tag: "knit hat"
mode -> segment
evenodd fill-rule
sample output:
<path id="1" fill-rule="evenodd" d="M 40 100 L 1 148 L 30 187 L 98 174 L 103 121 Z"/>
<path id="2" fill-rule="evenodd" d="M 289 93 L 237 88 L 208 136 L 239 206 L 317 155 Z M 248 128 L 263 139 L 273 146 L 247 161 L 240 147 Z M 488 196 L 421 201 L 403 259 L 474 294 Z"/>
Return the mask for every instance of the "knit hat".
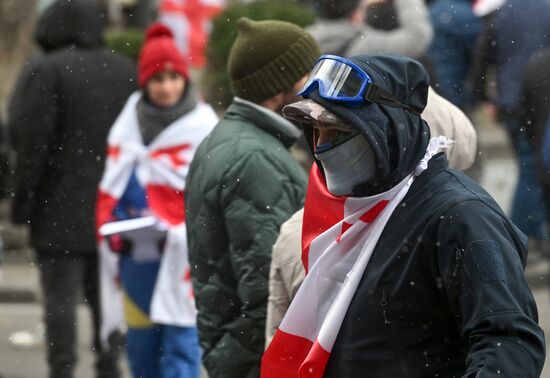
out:
<path id="1" fill-rule="evenodd" d="M 253 21 L 247 18 L 240 18 L 237 23 L 237 37 L 231 49 L 228 64 L 228 71 L 234 95 L 256 103 L 260 103 L 291 88 L 304 76 L 310 72 L 316 60 L 321 54 L 318 44 L 311 35 L 296 25 L 287 22 L 271 20 L 263 21 Z"/>
<path id="2" fill-rule="evenodd" d="M 139 86 L 143 88 L 151 77 L 157 73 L 166 70 L 171 70 L 179 73 L 187 79 L 188 77 L 188 70 L 187 63 L 184 57 L 178 49 L 174 41 L 172 32 L 164 25 L 160 23 L 153 23 L 147 30 L 144 44 L 140 52 L 138 68 L 138 76 Z"/>

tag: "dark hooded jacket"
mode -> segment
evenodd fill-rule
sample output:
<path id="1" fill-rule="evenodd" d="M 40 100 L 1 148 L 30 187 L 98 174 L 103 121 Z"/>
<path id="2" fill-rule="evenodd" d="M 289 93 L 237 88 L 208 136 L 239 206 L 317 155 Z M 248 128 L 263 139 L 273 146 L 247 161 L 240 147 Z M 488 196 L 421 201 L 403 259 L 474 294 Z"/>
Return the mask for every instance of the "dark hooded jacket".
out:
<path id="1" fill-rule="evenodd" d="M 489 194 L 466 176 L 447 167 L 445 155 L 441 153 L 430 160 L 428 169 L 416 178 L 403 201 L 391 216 L 379 240 L 348 310 L 331 353 L 325 372 L 326 377 L 361 377 L 367 375 L 372 378 L 401 377 L 539 377 L 545 358 L 544 334 L 539 325 L 536 304 L 524 277 L 527 250 L 525 237 L 507 218 Z M 428 137 L 427 125 L 416 114 L 401 108 L 375 104 L 352 108 L 325 101 L 315 91 L 309 96 L 348 123 L 360 130 L 374 150 L 378 165 L 377 175 L 356 194 L 374 194 L 393 186 L 412 171 L 424 154 Z M 420 110 L 425 106 L 428 78 L 422 67 L 413 60 L 385 55 L 371 55 L 351 59 L 370 75 L 372 80 L 403 103 Z"/>
<path id="2" fill-rule="evenodd" d="M 93 217 L 97 184 L 104 164 L 102 158 L 105 154 L 105 142 L 108 131 L 127 98 L 135 88 L 135 66 L 133 62 L 114 53 L 103 47 L 102 18 L 92 1 L 74 1 L 60 0 L 50 6 L 40 18 L 36 30 L 35 39 L 45 52 L 30 59 L 22 70 L 11 99 L 8 124 L 9 132 L 17 158 L 15 170 L 15 188 L 12 211 L 12 220 L 17 223 L 30 223 L 32 245 L 38 250 L 85 252 L 95 253 L 94 221 Z"/>

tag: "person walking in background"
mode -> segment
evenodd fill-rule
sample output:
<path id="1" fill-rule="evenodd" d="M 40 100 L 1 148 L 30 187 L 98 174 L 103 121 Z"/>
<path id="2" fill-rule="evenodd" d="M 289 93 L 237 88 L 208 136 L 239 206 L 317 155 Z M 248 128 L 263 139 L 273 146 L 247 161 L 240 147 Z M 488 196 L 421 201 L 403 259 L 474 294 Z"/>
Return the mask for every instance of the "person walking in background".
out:
<path id="1" fill-rule="evenodd" d="M 191 273 L 198 311 L 198 325 L 204 363 L 210 378 L 255 377 L 259 375 L 260 360 L 264 347 L 265 324 L 268 290 L 268 277 L 272 246 L 277 236 L 280 225 L 303 205 L 307 177 L 305 172 L 287 150 L 301 134 L 299 130 L 279 114 L 286 104 L 296 101 L 296 92 L 305 80 L 320 52 L 315 40 L 298 26 L 286 22 L 269 20 L 256 22 L 242 17 L 237 24 L 237 36 L 229 54 L 228 70 L 235 98 L 219 124 L 199 148 L 191 165 L 185 192 Z"/>
<path id="2" fill-rule="evenodd" d="M 364 53 L 379 52 L 392 52 L 416 58 L 423 56 L 432 41 L 433 32 L 427 8 L 423 0 L 397 0 L 393 2 L 396 14 L 396 27 L 390 30 L 375 28 L 366 23 L 365 8 L 361 0 L 343 0 L 339 1 L 327 0 L 321 0 L 318 5 L 320 19 L 312 25 L 306 29 L 318 42 L 323 53 L 350 56 Z"/>
<path id="3" fill-rule="evenodd" d="M 211 107 L 201 102 L 189 79 L 187 62 L 176 46 L 171 31 L 164 25 L 158 23 L 150 26 L 139 59 L 138 74 L 141 91 L 132 94 L 109 133 L 106 166 L 100 185 L 96 217 L 99 233 L 103 238 L 100 243 L 102 270 L 102 293 L 105 324 L 103 335 L 107 335 L 117 326 L 122 312 L 117 304 L 124 304 L 124 313 L 127 326 L 127 350 L 132 376 L 141 378 L 168 377 L 198 378 L 200 374 L 200 351 L 196 326 L 196 311 L 190 278 L 185 221 L 185 209 L 182 196 L 190 161 L 198 145 L 219 120 Z M 116 286 L 118 279 L 122 288 L 122 301 Z M 136 220 L 147 224 L 138 227 L 130 220 Z M 116 230 L 108 231 L 109 226 Z"/>
<path id="4" fill-rule="evenodd" d="M 477 38 L 482 28 L 482 20 L 474 14 L 472 7 L 472 0 L 435 0 L 430 3 L 429 9 L 434 30 L 434 38 L 428 50 L 428 55 L 435 69 L 437 82 L 431 82 L 443 96 L 462 109 L 471 108 L 473 97 L 468 91 L 471 87 L 467 83 L 473 59 L 473 52 Z"/>
<path id="5" fill-rule="evenodd" d="M 4 123 L 1 116 L 0 118 L 0 200 L 4 200 L 8 193 L 8 185 L 9 162 L 7 140 L 6 140 Z M 0 282 L 2 278 L 2 267 L 4 260 L 4 244 L 2 238 L 0 234 Z"/>
<path id="6" fill-rule="evenodd" d="M 538 51 L 550 44 L 550 0 L 507 0 L 503 5 L 501 1 L 495 2 L 500 6 L 486 17 L 485 27 L 476 48 L 473 72 L 475 101 L 483 102 L 488 113 L 498 118 L 504 125 L 516 152 L 519 168 L 518 182 L 512 204 L 511 219 L 530 239 L 536 242 L 548 237 L 547 220 L 544 210 L 541 189 L 536 178 L 536 170 L 533 146 L 529 141 L 522 123 L 521 85 L 525 69 L 531 57 Z M 491 98 L 488 70 L 493 66 L 495 70 L 496 88 L 496 98 Z M 479 10 L 487 1 L 480 1 L 476 5 Z"/>
<path id="7" fill-rule="evenodd" d="M 521 116 L 522 128 L 524 128 L 534 150 L 536 165 L 536 174 L 539 182 L 542 188 L 542 195 L 545 206 L 547 219 L 550 219 L 550 173 L 548 156 L 550 144 L 548 138 L 547 120 L 550 115 L 550 69 L 550 46 L 536 53 L 525 68 L 523 80 L 521 86 Z"/>
<path id="8" fill-rule="evenodd" d="M 524 277 L 527 249 L 525 237 L 504 214 L 489 194 L 462 173 L 448 168 L 445 155 L 439 151 L 450 143 L 445 137 L 430 138 L 429 126 L 421 117 L 428 98 L 428 74 L 421 64 L 409 58 L 387 54 L 369 54 L 346 59 L 334 56 L 322 56 L 300 93 L 306 100 L 284 107 L 284 116 L 302 124 L 316 160 L 311 173 L 305 202 L 302 240 L 304 265 L 307 274 L 262 360 L 262 377 L 360 377 L 366 372 L 373 378 L 407 376 L 416 377 L 477 377 L 501 375 L 509 377 L 540 377 L 545 357 L 544 334 L 538 323 L 536 303 Z M 303 108 L 313 103 L 324 109 L 313 112 Z"/>
<path id="9" fill-rule="evenodd" d="M 93 1 L 58 0 L 48 7 L 38 21 L 34 37 L 44 53 L 30 60 L 19 77 L 9 105 L 8 129 L 16 159 L 14 174 L 14 195 L 11 212 L 11 220 L 17 224 L 29 224 L 31 244 L 35 250 L 44 296 L 44 315 L 49 376 L 53 378 L 72 377 L 76 362 L 76 321 L 75 312 L 81 291 L 92 311 L 94 335 L 93 348 L 96 354 L 96 370 L 99 377 L 119 376 L 116 361 L 116 349 L 106 353 L 99 343 L 100 312 L 99 307 L 96 240 L 94 232 L 94 208 L 97 183 L 101 175 L 105 139 L 109 129 L 130 93 L 135 89 L 135 66 L 131 60 L 121 57 L 105 48 L 102 33 L 102 17 Z"/>

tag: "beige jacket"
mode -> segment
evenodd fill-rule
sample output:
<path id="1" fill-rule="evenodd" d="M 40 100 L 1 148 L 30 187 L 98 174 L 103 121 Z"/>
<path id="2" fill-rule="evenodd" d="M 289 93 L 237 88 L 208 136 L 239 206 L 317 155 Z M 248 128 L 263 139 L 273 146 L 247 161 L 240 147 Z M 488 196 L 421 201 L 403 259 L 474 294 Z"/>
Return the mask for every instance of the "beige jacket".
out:
<path id="1" fill-rule="evenodd" d="M 472 124 L 466 115 L 456 106 L 438 94 L 430 87 L 427 105 L 421 117 L 428 123 L 431 133 L 431 138 L 442 135 L 454 141 L 453 145 L 445 151 L 447 156 L 449 166 L 454 169 L 461 170 L 465 170 L 471 167 L 476 157 L 477 145 L 477 134 Z"/>
<path id="2" fill-rule="evenodd" d="M 266 346 L 269 344 L 284 316 L 305 275 L 304 269 L 301 260 L 301 234 L 303 213 L 303 209 L 297 212 L 281 226 L 280 233 L 272 251 L 272 260 L 270 272 L 269 292 L 266 327 Z M 469 168 L 474 162 L 476 151 L 477 137 L 474 127 L 466 116 L 461 110 L 439 95 L 434 90 L 430 88 L 428 103 L 422 115 L 430 127 L 432 137 L 443 135 L 454 141 L 453 145 L 445 151 L 451 168 L 462 170 Z"/>
<path id="3" fill-rule="evenodd" d="M 271 340 L 283 318 L 305 276 L 305 272 L 301 260 L 301 235 L 303 212 L 305 211 L 302 209 L 297 212 L 281 226 L 280 233 L 272 251 L 272 259 L 270 271 L 268 306 L 266 325 L 266 345 L 269 345 Z"/>

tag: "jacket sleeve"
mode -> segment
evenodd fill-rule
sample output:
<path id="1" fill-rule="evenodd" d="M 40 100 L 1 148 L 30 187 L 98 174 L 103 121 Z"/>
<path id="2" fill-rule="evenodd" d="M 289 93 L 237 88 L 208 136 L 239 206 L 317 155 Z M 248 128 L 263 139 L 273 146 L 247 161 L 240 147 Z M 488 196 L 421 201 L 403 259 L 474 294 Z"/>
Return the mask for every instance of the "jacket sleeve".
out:
<path id="1" fill-rule="evenodd" d="M 418 58 L 425 54 L 433 38 L 433 30 L 428 10 L 423 0 L 397 0 L 394 2 L 399 24 L 397 29 L 389 31 L 378 30 L 367 25 L 364 26 L 364 32 L 359 34 L 351 44 L 346 53 L 347 56 L 353 56 L 363 54 L 368 51 L 374 52 L 381 51 L 391 51 L 415 58 Z"/>
<path id="2" fill-rule="evenodd" d="M 282 225 L 280 233 L 273 248 L 269 282 L 269 294 L 267 311 L 266 334 L 266 347 L 268 346 L 276 331 L 280 325 L 291 303 L 305 276 L 305 272 L 301 260 L 301 236 L 303 213 L 303 209 L 301 209 Z"/>
<path id="3" fill-rule="evenodd" d="M 445 150 L 449 163 L 449 166 L 454 169 L 463 170 L 470 168 L 474 162 L 476 157 L 477 143 L 477 134 L 472 124 L 464 112 L 440 95 L 430 87 L 427 106 L 422 114 L 422 118 L 426 120 L 430 128 L 432 138 L 441 135 L 443 135 L 454 142 L 450 147 Z"/>
<path id="4" fill-rule="evenodd" d="M 258 365 L 265 346 L 265 331 L 269 273 L 272 247 L 277 237 L 281 224 L 291 216 L 302 204 L 305 187 L 305 183 L 293 183 L 276 157 L 269 156 L 261 151 L 249 153 L 238 161 L 224 176 L 221 200 L 225 225 L 227 232 L 231 265 L 236 282 L 241 314 L 227 328 L 227 333 L 247 349 Z M 215 348 L 223 348 L 222 344 Z"/>
<path id="5" fill-rule="evenodd" d="M 30 62 L 28 67 L 24 68 L 17 82 L 10 104 L 9 111 L 8 130 L 13 149 L 16 155 L 16 161 L 14 173 L 14 196 L 11 215 L 13 223 L 24 223 L 29 221 L 31 217 L 31 212 L 39 186 L 48 167 L 48 156 L 58 115 L 55 76 L 53 68 L 42 59 L 35 59 Z"/>
<path id="6" fill-rule="evenodd" d="M 539 377 L 544 363 L 545 355 L 545 344 L 543 331 L 538 325 L 538 315 L 535 301 L 524 276 L 524 269 L 526 261 L 526 237 L 506 219 L 483 202 L 471 199 L 454 206 L 443 215 L 439 224 L 438 239 L 439 244 L 437 260 L 440 274 L 450 307 L 462 337 L 470 343 L 466 358 L 467 368 L 464 377 L 480 378 L 500 376 L 511 377 Z"/>

